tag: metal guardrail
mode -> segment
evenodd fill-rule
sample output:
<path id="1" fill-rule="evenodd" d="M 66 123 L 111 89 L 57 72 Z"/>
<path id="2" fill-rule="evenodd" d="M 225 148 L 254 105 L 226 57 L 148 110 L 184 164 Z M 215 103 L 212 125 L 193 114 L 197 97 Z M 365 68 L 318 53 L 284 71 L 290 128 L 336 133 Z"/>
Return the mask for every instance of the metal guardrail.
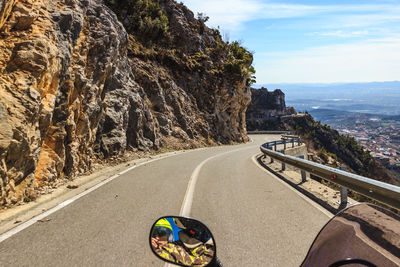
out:
<path id="1" fill-rule="evenodd" d="M 283 134 L 281 139 L 296 139 L 301 138 L 299 136 L 288 134 Z"/>
<path id="2" fill-rule="evenodd" d="M 396 186 L 369 178 L 347 172 L 310 161 L 281 153 L 276 151 L 278 144 L 283 144 L 283 141 L 274 141 L 262 145 L 260 149 L 264 154 L 269 156 L 271 160 L 275 159 L 282 162 L 282 167 L 284 170 L 284 164 L 288 164 L 310 173 L 323 179 L 332 182 L 341 186 L 352 190 L 383 203 L 400 210 L 400 187 Z M 342 201 L 344 200 L 342 196 Z"/>
<path id="3" fill-rule="evenodd" d="M 287 144 L 292 144 L 292 147 L 294 147 L 296 142 L 299 147 L 302 143 L 301 138 L 297 136 L 289 135 L 284 134 L 283 136 L 282 134 L 282 140 L 273 141 L 265 144 L 269 144 L 269 147 L 273 147 L 274 149 L 272 150 L 277 151 L 277 146 L 280 145 L 284 145 L 284 149 L 288 148 L 287 147 Z M 290 139 L 287 137 L 291 137 Z"/>
<path id="4" fill-rule="evenodd" d="M 289 134 L 292 132 L 288 131 L 249 131 L 246 133 L 251 134 Z"/>

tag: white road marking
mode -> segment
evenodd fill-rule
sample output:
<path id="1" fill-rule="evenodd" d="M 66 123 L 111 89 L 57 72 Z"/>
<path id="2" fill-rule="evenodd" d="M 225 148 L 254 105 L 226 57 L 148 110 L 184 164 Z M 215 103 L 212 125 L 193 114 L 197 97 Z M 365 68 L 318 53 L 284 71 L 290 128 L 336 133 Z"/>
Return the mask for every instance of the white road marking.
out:
<path id="1" fill-rule="evenodd" d="M 192 173 L 192 174 L 188 183 L 188 185 L 179 215 L 182 216 L 186 217 L 190 217 L 191 208 L 193 201 L 193 197 L 196 185 L 201 168 L 209 161 L 217 157 L 230 153 L 234 152 L 251 148 L 254 148 L 254 146 L 250 147 L 248 147 L 234 150 L 221 153 L 208 158 L 201 162 L 195 169 Z M 177 265 L 174 265 L 169 263 L 165 263 L 162 267 L 173 267 Z"/>
<path id="2" fill-rule="evenodd" d="M 189 217 L 193 200 L 193 197 L 195 188 L 200 171 L 204 164 L 220 155 L 224 154 L 226 153 L 221 153 L 223 154 L 218 154 L 209 158 L 208 158 L 200 163 L 195 169 L 192 174 L 189 181 L 188 185 L 181 208 L 180 212 L 180 216 L 182 216 Z"/>
<path id="3" fill-rule="evenodd" d="M 84 196 L 90 193 L 104 185 L 108 183 L 122 175 L 136 168 L 152 162 L 171 157 L 181 155 L 180 153 L 161 157 L 144 162 L 131 167 L 119 173 L 114 175 L 90 188 L 79 194 L 65 201 L 50 209 L 45 212 L 38 215 L 29 220 L 6 232 L 0 235 L 0 243 L 16 234 L 29 227 L 38 221 L 43 219 L 61 209 L 69 205 Z M 189 215 L 193 198 L 194 187 L 198 177 L 193 177 L 193 173 L 192 175 L 189 184 L 192 189 L 188 189 L 185 196 L 185 199 L 182 205 L 181 215 L 184 209 Z M 230 151 L 219 154 L 208 159 L 201 163 L 202 166 L 209 160 L 218 156 L 237 151 L 250 148 L 250 147 Z M 199 150 L 203 150 L 203 148 L 197 149 L 188 151 L 186 152 L 190 152 Z M 197 172 L 198 173 L 200 171 L 201 167 L 200 167 Z M 187 205 L 186 203 L 187 198 Z"/>
<path id="4" fill-rule="evenodd" d="M 203 161 L 196 167 L 191 176 L 188 185 L 185 195 L 184 200 L 183 200 L 180 212 L 180 216 L 189 217 L 190 217 L 191 207 L 192 205 L 195 188 L 201 168 L 209 161 L 223 155 L 243 150 L 258 147 L 258 145 L 256 146 L 251 146 L 234 150 L 221 153 L 208 158 Z"/>
<path id="5" fill-rule="evenodd" d="M 104 185 L 108 183 L 122 175 L 136 168 L 152 162 L 171 157 L 181 155 L 181 153 L 175 154 L 165 156 L 140 163 L 112 176 L 105 180 L 86 190 L 79 194 L 63 202 L 43 213 L 34 217 L 31 219 L 8 231 L 0 235 L 0 243 L 32 225 L 38 221 L 41 220 L 57 211 L 69 205 L 80 198 L 90 193 Z"/>
<path id="6" fill-rule="evenodd" d="M 208 158 L 201 162 L 195 169 L 192 174 L 188 183 L 188 185 L 179 215 L 182 216 L 186 217 L 190 217 L 191 208 L 193 201 L 193 197 L 195 189 L 195 188 L 201 168 L 209 161 L 215 158 L 226 154 L 235 152 L 247 149 L 253 148 L 259 146 L 252 146 L 250 147 L 242 148 L 234 150 L 221 153 Z M 163 267 L 172 267 L 176 265 L 174 265 L 169 263 L 165 263 Z"/>
<path id="7" fill-rule="evenodd" d="M 330 218 L 331 218 L 334 216 L 321 206 L 310 199 L 288 184 L 282 180 L 278 178 L 275 179 L 279 181 L 279 182 L 283 184 L 298 195 L 313 206 L 314 207 Z M 256 157 L 260 154 L 255 154 L 252 158 L 253 161 L 255 165 L 256 165 L 262 170 L 270 175 L 274 177 L 276 177 L 276 176 L 258 164 Z"/>

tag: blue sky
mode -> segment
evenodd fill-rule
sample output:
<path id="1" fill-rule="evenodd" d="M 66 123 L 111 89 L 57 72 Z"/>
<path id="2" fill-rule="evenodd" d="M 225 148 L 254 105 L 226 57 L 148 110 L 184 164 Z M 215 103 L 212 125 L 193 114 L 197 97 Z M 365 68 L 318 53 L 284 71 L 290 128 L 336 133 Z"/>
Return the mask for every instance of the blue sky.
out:
<path id="1" fill-rule="evenodd" d="M 254 0 L 182 0 L 194 13 L 202 12 L 209 16 L 208 26 L 215 28 L 219 26 L 221 31 L 230 41 L 237 40 L 242 41 L 242 45 L 254 53 L 254 62 L 258 84 L 269 83 L 314 83 L 387 81 L 400 80 L 400 0 L 362 1 L 349 0 L 345 1 L 315 1 L 311 0 L 297 1 L 292 0 L 282 1 Z"/>

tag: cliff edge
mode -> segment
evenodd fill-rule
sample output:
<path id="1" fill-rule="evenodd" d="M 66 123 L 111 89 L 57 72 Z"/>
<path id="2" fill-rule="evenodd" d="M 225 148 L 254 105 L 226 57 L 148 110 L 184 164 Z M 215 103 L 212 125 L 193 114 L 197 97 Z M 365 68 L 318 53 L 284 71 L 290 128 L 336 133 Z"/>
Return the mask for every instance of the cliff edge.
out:
<path id="1" fill-rule="evenodd" d="M 273 91 L 269 91 L 263 87 L 259 89 L 251 88 L 252 97 L 246 113 L 247 131 L 264 130 L 278 130 L 282 129 L 281 116 L 287 116 L 296 114 L 295 108 L 291 107 L 287 107 L 285 101 L 285 95 L 279 88 Z"/>

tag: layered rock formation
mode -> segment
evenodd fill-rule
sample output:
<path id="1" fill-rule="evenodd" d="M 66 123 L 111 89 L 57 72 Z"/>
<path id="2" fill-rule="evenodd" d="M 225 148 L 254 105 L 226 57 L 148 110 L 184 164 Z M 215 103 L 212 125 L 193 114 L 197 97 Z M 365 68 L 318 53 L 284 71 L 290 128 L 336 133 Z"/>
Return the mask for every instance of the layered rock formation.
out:
<path id="1" fill-rule="evenodd" d="M 285 94 L 279 89 L 269 92 L 266 88 L 256 89 L 251 88 L 252 95 L 251 102 L 248 107 L 246 114 L 247 130 L 251 131 L 258 130 L 278 130 L 282 128 L 282 124 L 280 120 L 281 116 L 286 116 L 296 114 L 296 112 L 293 107 L 286 107 L 285 100 Z"/>
<path id="2" fill-rule="evenodd" d="M 250 99 L 248 84 L 249 76 L 246 70 L 251 65 L 251 61 L 237 58 L 237 48 L 223 42 L 218 31 L 206 28 L 203 21 L 195 19 L 192 12 L 182 5 L 170 0 L 160 1 L 160 7 L 167 17 L 168 40 L 158 41 L 165 44 L 169 39 L 171 45 L 160 45 L 143 40 L 134 32 L 125 30 L 133 17 L 126 13 L 117 15 L 100 1 L 90 0 L 18 0 L 0 0 L 0 199 L 0 204 L 12 204 L 22 200 L 29 201 L 36 197 L 35 189 L 42 186 L 53 186 L 65 177 L 69 177 L 91 170 L 94 160 L 122 154 L 127 151 L 156 150 L 164 146 L 175 147 L 181 144 L 191 147 L 214 144 L 246 141 L 245 112 Z"/>
<path id="3" fill-rule="evenodd" d="M 10 14 L 12 9 L 15 2 L 15 0 L 0 0 L 0 28 L 2 27 Z"/>

